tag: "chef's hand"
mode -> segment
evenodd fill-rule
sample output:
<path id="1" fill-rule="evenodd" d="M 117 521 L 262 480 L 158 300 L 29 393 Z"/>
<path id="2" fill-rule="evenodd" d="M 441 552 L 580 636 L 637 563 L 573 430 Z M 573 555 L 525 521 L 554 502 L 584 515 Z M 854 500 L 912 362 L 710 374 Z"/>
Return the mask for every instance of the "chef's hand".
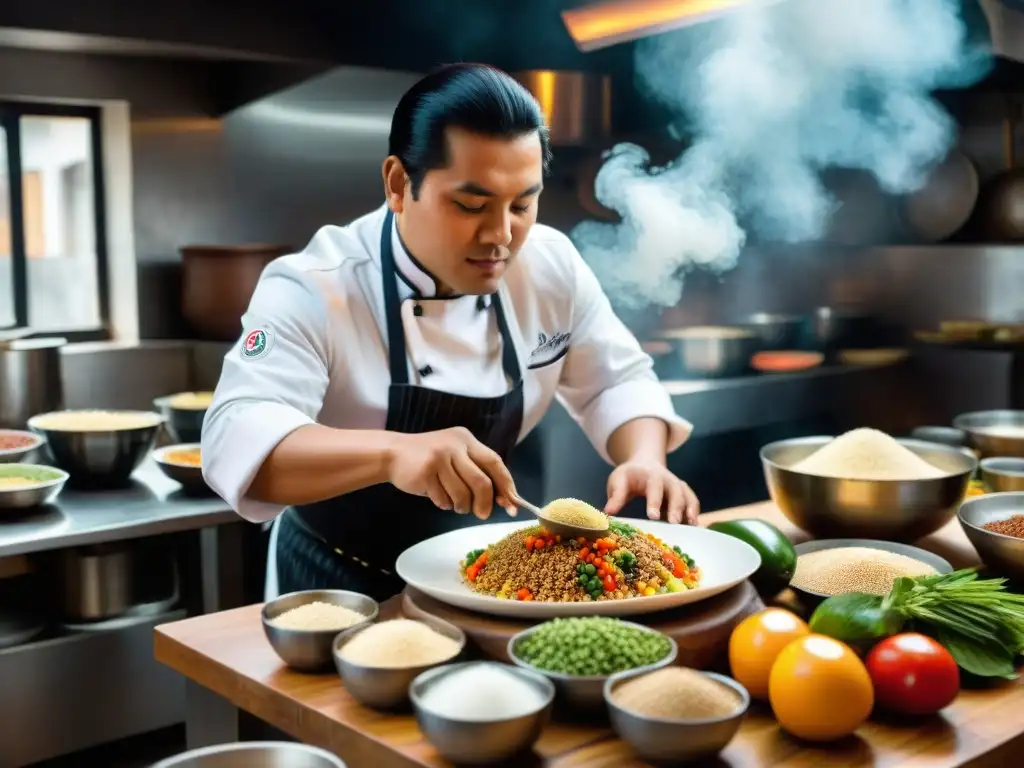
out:
<path id="1" fill-rule="evenodd" d="M 465 428 L 458 427 L 419 434 L 396 435 L 389 462 L 388 479 L 395 487 L 410 494 L 429 497 L 440 509 L 454 510 L 460 514 L 473 513 L 478 519 L 488 519 L 495 503 L 514 514 L 515 506 L 511 499 L 517 497 L 512 477 L 501 458 L 492 450 L 480 442 Z"/>
<path id="2" fill-rule="evenodd" d="M 666 510 L 665 516 L 669 523 L 696 524 L 700 510 L 699 501 L 690 487 L 660 463 L 637 460 L 624 462 L 616 467 L 609 477 L 607 485 L 608 501 L 604 511 L 611 515 L 617 514 L 632 498 L 645 497 L 647 504 L 647 517 L 655 521 L 661 517 L 662 509 Z"/>

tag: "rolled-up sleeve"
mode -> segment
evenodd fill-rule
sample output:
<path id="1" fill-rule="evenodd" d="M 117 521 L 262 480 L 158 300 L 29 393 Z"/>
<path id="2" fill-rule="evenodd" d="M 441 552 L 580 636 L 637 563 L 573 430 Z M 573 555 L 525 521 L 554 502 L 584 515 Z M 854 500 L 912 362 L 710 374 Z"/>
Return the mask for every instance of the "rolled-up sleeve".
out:
<path id="1" fill-rule="evenodd" d="M 208 485 L 242 517 L 253 522 L 266 522 L 284 511 L 282 506 L 257 501 L 247 496 L 250 485 L 268 455 L 282 439 L 300 427 L 316 422 L 328 387 L 329 367 L 324 300 L 302 272 L 275 261 L 263 273 L 243 318 L 241 338 L 225 356 L 221 376 L 202 428 L 203 473 Z"/>
<path id="2" fill-rule="evenodd" d="M 606 461 L 612 463 L 607 447 L 611 435 L 622 425 L 637 418 L 651 417 L 663 420 L 669 427 L 668 451 L 674 451 L 684 443 L 692 432 L 692 425 L 676 413 L 669 394 L 653 372 L 653 363 L 634 336 L 616 315 L 593 272 L 568 240 L 564 247 L 572 249 L 573 260 L 574 310 L 569 349 L 559 384 L 559 398 L 582 427 L 595 448 Z"/>

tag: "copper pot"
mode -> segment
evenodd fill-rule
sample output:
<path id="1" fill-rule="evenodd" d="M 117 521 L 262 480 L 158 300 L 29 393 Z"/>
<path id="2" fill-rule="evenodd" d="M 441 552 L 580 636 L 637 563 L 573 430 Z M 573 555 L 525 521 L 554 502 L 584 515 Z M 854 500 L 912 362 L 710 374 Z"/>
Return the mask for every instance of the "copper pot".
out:
<path id="1" fill-rule="evenodd" d="M 181 251 L 183 262 L 183 279 L 182 310 L 185 318 L 201 339 L 233 342 L 241 333 L 241 321 L 263 269 L 273 260 L 292 251 L 289 246 L 266 244 L 223 246 L 197 245 L 183 247 Z"/>

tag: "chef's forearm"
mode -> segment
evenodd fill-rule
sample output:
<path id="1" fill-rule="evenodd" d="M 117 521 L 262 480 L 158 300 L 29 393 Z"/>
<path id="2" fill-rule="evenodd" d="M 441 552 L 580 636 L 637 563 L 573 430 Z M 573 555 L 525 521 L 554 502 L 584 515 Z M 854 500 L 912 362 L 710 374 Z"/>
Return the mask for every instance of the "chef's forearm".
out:
<path id="1" fill-rule="evenodd" d="M 300 427 L 282 439 L 266 458 L 249 488 L 247 496 L 258 501 L 289 506 L 313 503 L 388 481 L 388 463 L 394 435 L 382 430 L 341 430 L 314 424 Z"/>
<path id="2" fill-rule="evenodd" d="M 669 432 L 667 424 L 661 419 L 650 417 L 642 417 L 628 421 L 617 428 L 610 436 L 607 447 L 609 456 L 616 465 L 631 461 L 654 461 L 662 464 L 666 463 L 667 445 Z"/>

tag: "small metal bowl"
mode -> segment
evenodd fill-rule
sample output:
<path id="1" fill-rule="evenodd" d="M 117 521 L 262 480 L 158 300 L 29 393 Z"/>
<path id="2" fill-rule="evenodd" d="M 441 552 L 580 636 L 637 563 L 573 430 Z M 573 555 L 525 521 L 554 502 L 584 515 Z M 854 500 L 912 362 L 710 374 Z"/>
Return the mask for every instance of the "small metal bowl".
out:
<path id="1" fill-rule="evenodd" d="M 939 530 L 955 516 L 977 466 L 977 460 L 962 449 L 914 440 L 897 440 L 900 444 L 949 474 L 943 477 L 920 480 L 855 480 L 809 475 L 790 468 L 832 441 L 833 437 L 807 437 L 772 443 L 761 448 L 761 459 L 770 496 L 789 521 L 817 538 L 840 538 L 881 539 L 891 541 L 913 541 Z"/>
<path id="2" fill-rule="evenodd" d="M 521 631 L 510 638 L 507 647 L 507 655 L 515 665 L 546 677 L 553 682 L 559 702 L 574 710 L 581 711 L 596 711 L 604 708 L 604 685 L 611 675 L 598 675 L 578 676 L 543 670 L 519 658 L 515 652 L 515 648 L 521 640 L 535 633 L 544 624 L 539 624 Z M 634 672 L 650 671 L 671 665 L 677 659 L 678 647 L 674 639 L 665 635 L 671 645 L 668 654 L 657 662 L 627 671 Z M 646 626 L 631 622 L 621 623 L 649 633 L 662 634 Z"/>
<path id="3" fill-rule="evenodd" d="M 45 437 L 48 449 L 55 465 L 69 473 L 69 485 L 80 488 L 95 489 L 119 488 L 128 485 L 132 474 L 152 449 L 163 422 L 162 416 L 153 412 L 130 412 L 140 415 L 141 426 L 124 429 L 98 430 L 71 430 L 45 427 L 46 418 L 54 414 L 42 414 L 32 417 L 27 424 L 31 430 Z"/>
<path id="4" fill-rule="evenodd" d="M 425 737 L 445 759 L 459 765 L 481 765 L 504 761 L 529 749 L 538 739 L 549 721 L 555 693 L 554 684 L 544 676 L 523 668 L 488 662 L 468 662 L 441 666 L 421 673 L 409 685 L 409 694 L 418 724 Z M 494 720 L 455 720 L 425 707 L 424 699 L 432 686 L 449 674 L 477 665 L 490 665 L 501 666 L 536 688 L 539 694 L 539 704 L 535 711 L 513 718 Z"/>
<path id="5" fill-rule="evenodd" d="M 603 697 L 607 704 L 612 726 L 617 735 L 629 744 L 640 757 L 647 761 L 658 763 L 668 762 L 675 763 L 687 762 L 711 757 L 722 751 L 735 736 L 750 705 L 750 694 L 741 684 L 723 675 L 709 672 L 700 673 L 727 687 L 739 696 L 737 711 L 725 717 L 694 720 L 652 718 L 620 706 L 614 702 L 614 690 L 623 683 L 648 673 L 645 671 L 635 670 L 615 675 L 608 679 L 603 688 Z"/>
<path id="6" fill-rule="evenodd" d="M 167 758 L 155 764 L 152 768 L 338 768 L 346 768 L 345 763 L 335 756 L 321 749 L 295 742 L 237 742 L 216 745 L 193 750 Z"/>
<path id="7" fill-rule="evenodd" d="M 321 672 L 329 670 L 332 664 L 332 643 L 340 632 L 364 627 L 376 620 L 380 607 L 375 600 L 363 594 L 341 590 L 310 590 L 286 594 L 265 604 L 261 612 L 262 623 L 266 637 L 277 655 L 291 668 L 305 672 Z M 284 612 L 314 602 L 323 602 L 341 606 L 362 614 L 366 617 L 364 621 L 343 630 L 308 630 L 286 629 L 275 626 L 272 621 Z"/>
<path id="8" fill-rule="evenodd" d="M 962 505 L 958 514 L 958 519 L 964 532 L 977 551 L 979 557 L 986 566 L 996 573 L 1019 583 L 1024 583 L 1024 539 L 987 530 L 983 527 L 989 523 L 1008 519 L 1017 515 L 1024 515 L 1024 492 L 997 493 L 971 498 Z"/>
<path id="9" fill-rule="evenodd" d="M 984 458 L 980 463 L 980 475 L 982 481 L 989 490 L 996 492 L 1007 492 L 1024 491 L 1024 458 L 1000 457 Z"/>
<path id="10" fill-rule="evenodd" d="M 796 349 L 803 343 L 808 320 L 805 316 L 764 313 L 755 313 L 743 319 L 740 323 L 760 338 L 762 347 L 765 351 Z"/>
<path id="11" fill-rule="evenodd" d="M 833 539 L 829 540 L 811 540 L 794 546 L 798 558 L 817 551 L 856 547 L 874 549 L 906 556 L 930 566 L 938 573 L 943 574 L 952 573 L 954 569 L 950 563 L 938 555 L 910 545 L 887 541 L 864 539 Z M 790 587 L 801 596 L 805 607 L 810 608 L 827 599 L 830 595 L 799 587 L 791 582 Z"/>
<path id="12" fill-rule="evenodd" d="M 31 508 L 49 503 L 61 492 L 68 479 L 68 475 L 65 471 L 45 465 L 12 463 L 0 464 L 0 477 L 27 477 L 38 480 L 38 484 L 22 487 L 6 488 L 0 487 L 0 510 L 14 510 Z"/>
<path id="13" fill-rule="evenodd" d="M 953 421 L 953 426 L 966 432 L 972 446 L 980 451 L 983 457 L 1015 457 L 1024 458 L 1024 410 L 993 410 L 967 413 L 957 416 Z M 999 434 L 999 429 L 1009 429 L 1021 434 Z"/>
<path id="14" fill-rule="evenodd" d="M 208 407 L 196 408 L 185 408 L 173 406 L 173 400 L 181 395 L 189 393 L 180 393 L 172 395 L 160 397 L 153 400 L 154 407 L 165 419 L 165 428 L 173 441 L 183 443 L 198 443 L 201 439 L 202 426 Z"/>
<path id="15" fill-rule="evenodd" d="M 335 665 L 346 691 L 362 704 L 378 709 L 387 710 L 408 707 L 410 685 L 419 675 L 429 670 L 452 662 L 458 658 L 465 649 L 467 640 L 465 633 L 453 624 L 434 617 L 424 616 L 415 620 L 430 627 L 436 631 L 458 642 L 458 651 L 450 657 L 430 664 L 407 667 L 370 667 L 355 663 L 344 658 L 341 652 L 345 645 L 356 635 L 368 628 L 367 626 L 357 627 L 344 631 L 334 639 L 332 652 Z"/>
<path id="16" fill-rule="evenodd" d="M 968 445 L 968 434 L 962 430 L 953 427 L 939 426 L 921 426 L 912 430 L 910 434 L 911 439 L 928 442 L 960 448 Z"/>
<path id="17" fill-rule="evenodd" d="M 212 493 L 203 476 L 202 467 L 180 464 L 172 462 L 167 459 L 168 454 L 175 452 L 200 449 L 200 443 L 187 443 L 166 446 L 153 451 L 153 458 L 162 472 L 169 478 L 182 486 L 182 491 L 188 495 L 207 495 Z"/>
<path id="18" fill-rule="evenodd" d="M 0 463 L 28 463 L 32 456 L 45 442 L 42 436 L 35 433 L 21 430 L 0 429 L 0 438 L 9 437 L 23 438 L 27 440 L 32 440 L 30 444 L 13 448 L 0 449 Z"/>
<path id="19" fill-rule="evenodd" d="M 692 327 L 665 331 L 661 337 L 670 342 L 681 366 L 686 374 L 692 376 L 714 378 L 740 376 L 750 372 L 750 358 L 761 349 L 761 339 L 748 329 L 726 326 L 716 327 Z"/>

